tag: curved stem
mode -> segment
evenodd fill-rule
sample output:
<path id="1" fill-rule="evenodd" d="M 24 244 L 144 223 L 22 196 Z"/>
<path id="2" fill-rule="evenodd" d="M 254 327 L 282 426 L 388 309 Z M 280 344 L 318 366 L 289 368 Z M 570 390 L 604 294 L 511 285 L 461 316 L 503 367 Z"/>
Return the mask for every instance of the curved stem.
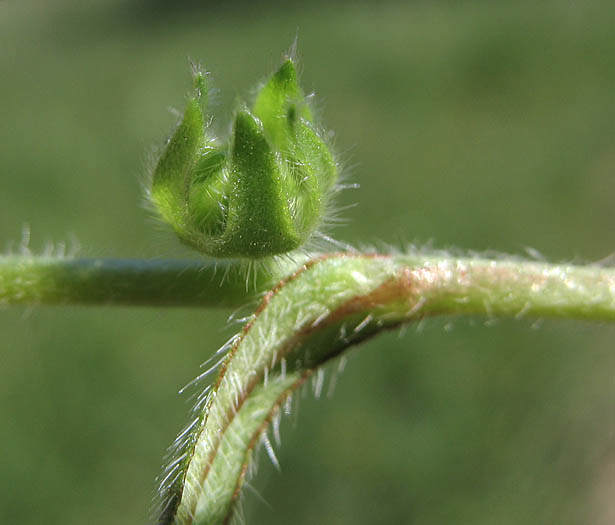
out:
<path id="1" fill-rule="evenodd" d="M 176 442 L 177 453 L 162 479 L 160 524 L 216 524 L 229 522 L 255 447 L 286 398 L 323 363 L 365 339 L 409 321 L 436 315 L 467 315 L 552 317 L 615 321 L 615 270 L 592 266 L 560 265 L 526 261 L 454 258 L 444 254 L 367 255 L 345 253 L 324 255 L 303 264 L 284 260 L 259 273 L 246 286 L 245 267 L 186 260 L 63 259 L 22 256 L 0 257 L 0 304 L 111 304 L 165 306 L 238 306 L 265 289 L 275 277 L 292 273 L 266 294 L 260 307 L 232 344 L 211 391 L 204 390 L 195 409 L 195 419 Z"/>
<path id="2" fill-rule="evenodd" d="M 437 314 L 481 314 L 491 316 L 541 316 L 615 320 L 615 271 L 591 267 L 561 266 L 530 262 L 485 260 L 415 255 L 394 256 L 347 254 L 331 254 L 310 261 L 280 283 L 266 295 L 261 305 L 232 344 L 211 391 L 205 390 L 195 408 L 195 418 L 176 443 L 176 456 L 163 476 L 161 487 L 161 524 L 199 525 L 228 523 L 233 515 L 238 494 L 248 471 L 253 451 L 285 399 L 318 367 L 351 346 L 402 323 Z"/>

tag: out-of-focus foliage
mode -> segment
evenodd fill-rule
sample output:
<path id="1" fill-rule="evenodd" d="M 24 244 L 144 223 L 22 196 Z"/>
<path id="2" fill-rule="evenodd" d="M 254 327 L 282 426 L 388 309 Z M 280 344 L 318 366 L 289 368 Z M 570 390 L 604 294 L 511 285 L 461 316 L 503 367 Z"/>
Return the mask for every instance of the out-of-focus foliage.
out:
<path id="1" fill-rule="evenodd" d="M 167 107 L 182 108 L 190 81 L 188 56 L 213 72 L 213 84 L 221 89 L 212 111 L 224 122 L 255 79 L 274 69 L 298 32 L 304 88 L 318 91 L 322 120 L 336 132 L 335 145 L 361 188 L 343 196 L 339 205 L 360 204 L 344 213 L 352 223 L 332 234 L 350 243 L 388 242 L 397 247 L 412 241 L 520 254 L 529 245 L 551 260 L 596 261 L 613 251 L 615 180 L 615 8 L 611 2 L 510 2 L 246 3 L 186 4 L 177 11 L 160 2 L 62 2 L 0 2 L 0 160 L 0 240 L 19 240 L 22 223 L 32 224 L 32 250 L 41 252 L 46 241 L 80 240 L 82 255 L 150 257 L 188 254 L 169 234 L 158 231 L 143 208 L 140 184 L 152 161 L 151 144 L 161 144 L 176 118 Z M 614 522 L 612 496 L 615 482 L 614 327 L 586 323 L 511 321 L 434 321 L 377 339 L 354 352 L 331 400 L 304 399 L 283 430 L 279 475 L 263 457 L 255 485 L 269 505 L 246 492 L 248 523 L 569 524 Z M 221 330 L 228 312 L 134 308 L 13 308 L 0 311 L 0 448 L 0 522 L 25 524 L 144 523 L 162 454 L 184 421 L 189 407 L 176 390 L 198 373 L 198 367 L 237 327 Z"/>

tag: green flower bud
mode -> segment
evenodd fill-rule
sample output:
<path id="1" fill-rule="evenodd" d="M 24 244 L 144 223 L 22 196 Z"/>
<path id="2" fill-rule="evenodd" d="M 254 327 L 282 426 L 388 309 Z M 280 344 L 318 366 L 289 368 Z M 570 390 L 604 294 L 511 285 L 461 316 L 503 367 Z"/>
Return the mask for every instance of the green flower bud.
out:
<path id="1" fill-rule="evenodd" d="M 314 126 L 311 112 L 298 82 L 295 65 L 291 59 L 287 59 L 260 90 L 252 109 L 245 108 L 237 113 L 230 138 L 225 145 L 209 136 L 204 113 L 207 91 L 204 74 L 200 72 L 195 73 L 194 92 L 188 101 L 182 120 L 167 144 L 153 173 L 150 197 L 163 220 L 170 224 L 183 242 L 210 256 L 229 258 L 259 258 L 289 252 L 303 245 L 321 222 L 330 192 L 337 179 L 336 163 L 327 145 Z"/>

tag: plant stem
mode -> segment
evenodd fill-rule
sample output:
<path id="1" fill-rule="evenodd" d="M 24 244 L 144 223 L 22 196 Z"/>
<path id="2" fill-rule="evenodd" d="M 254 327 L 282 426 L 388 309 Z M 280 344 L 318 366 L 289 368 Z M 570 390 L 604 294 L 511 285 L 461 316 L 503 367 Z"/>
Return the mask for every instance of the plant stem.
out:
<path id="1" fill-rule="evenodd" d="M 293 270 L 292 262 L 277 266 L 270 273 L 256 271 L 256 278 L 247 284 L 244 269 L 195 260 L 83 259 L 72 259 L 20 256 L 0 257 L 0 304 L 69 304 L 98 305 L 102 304 L 201 307 L 241 305 Z M 414 254 L 381 258 L 404 268 L 408 282 L 407 294 L 419 294 L 422 314 L 476 314 L 515 317 L 525 316 L 554 317 L 600 320 L 615 320 L 615 270 L 594 266 L 560 265 L 527 261 L 456 258 L 444 255 Z"/>
<path id="2" fill-rule="evenodd" d="M 215 263 L 196 260 L 84 259 L 69 259 L 19 256 L 0 257 L 0 304 L 33 304 L 128 305 L 204 307 L 220 307 L 241 304 L 254 295 L 255 289 L 253 284 L 247 285 L 245 275 L 236 267 L 216 267 Z M 256 284 L 259 289 L 266 285 L 262 277 Z"/>
<path id="3" fill-rule="evenodd" d="M 481 314 L 489 316 L 561 317 L 615 321 L 615 271 L 598 268 L 515 261 L 500 261 L 419 254 L 394 256 L 349 254 L 330 254 L 312 260 L 298 269 L 269 292 L 240 334 L 234 339 L 211 390 L 206 389 L 198 399 L 194 420 L 176 442 L 176 457 L 162 477 L 160 525 L 212 525 L 229 523 L 235 512 L 238 495 L 249 469 L 254 449 L 265 434 L 269 422 L 276 418 L 284 401 L 320 366 L 349 348 L 383 331 L 409 321 L 440 314 Z M 265 447 L 270 448 L 269 441 L 264 437 Z"/>
<path id="4" fill-rule="evenodd" d="M 160 523 L 202 524 L 227 523 L 234 512 L 236 501 L 255 447 L 283 401 L 321 365 L 348 348 L 384 330 L 409 321 L 437 315 L 484 315 L 494 317 L 544 317 L 615 321 L 615 270 L 594 266 L 560 265 L 529 261 L 456 258 L 446 254 L 414 253 L 401 255 L 333 254 L 319 256 L 304 264 L 288 259 L 270 266 L 246 282 L 246 268 L 238 264 L 219 265 L 195 260 L 66 259 L 12 256 L 0 257 L 0 304 L 109 304 L 163 306 L 240 306 L 285 276 L 275 288 L 266 294 L 261 305 L 231 347 L 212 390 L 200 397 L 194 422 L 177 444 L 178 454 L 161 486 L 162 509 Z"/>
<path id="5" fill-rule="evenodd" d="M 474 314 L 498 317 L 538 317 L 567 318 L 609 321 L 615 320 L 615 269 L 590 265 L 561 265 L 528 261 L 451 258 L 423 255 L 397 256 L 395 261 L 404 267 L 405 278 L 412 283 L 413 293 L 417 294 L 423 304 L 421 308 L 422 313 L 431 315 L 444 314 Z"/>

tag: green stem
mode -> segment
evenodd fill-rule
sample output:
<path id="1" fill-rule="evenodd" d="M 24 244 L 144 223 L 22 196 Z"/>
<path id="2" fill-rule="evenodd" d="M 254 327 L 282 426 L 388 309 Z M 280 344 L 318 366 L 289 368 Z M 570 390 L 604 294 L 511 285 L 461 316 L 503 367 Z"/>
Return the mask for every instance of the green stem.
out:
<path id="1" fill-rule="evenodd" d="M 256 278 L 246 281 L 244 269 L 195 260 L 81 259 L 70 259 L 23 256 L 0 256 L 0 304 L 71 304 L 98 305 L 102 304 L 200 307 L 241 305 L 293 269 L 293 263 L 287 262 L 267 272 L 255 270 Z M 426 254 L 422 255 L 398 255 L 389 259 L 407 268 L 408 278 L 412 280 L 414 293 L 421 293 L 421 311 L 433 314 L 478 314 L 498 316 L 531 316 L 605 320 L 615 320 L 615 270 L 594 266 L 562 265 L 524 261 L 465 258 Z"/>
<path id="2" fill-rule="evenodd" d="M 163 476 L 161 524 L 210 525 L 229 523 L 234 514 L 237 498 L 251 462 L 253 451 L 285 399 L 320 366 L 349 347 L 405 322 L 439 314 L 481 314 L 489 316 L 561 317 L 615 321 L 615 271 L 600 268 L 513 261 L 495 261 L 483 259 L 456 259 L 444 256 L 410 255 L 399 256 L 331 254 L 310 261 L 280 283 L 265 296 L 261 305 L 235 340 L 224 361 L 212 389 L 199 399 L 194 420 L 176 444 L 177 458 Z"/>
<path id="3" fill-rule="evenodd" d="M 474 314 L 498 317 L 541 317 L 581 319 L 601 321 L 615 321 L 615 269 L 596 266 L 562 265 L 528 261 L 452 258 L 421 255 L 395 257 L 397 263 L 406 266 L 405 275 L 413 284 L 414 291 L 423 303 L 421 310 L 424 314 Z"/>
<path id="4" fill-rule="evenodd" d="M 122 305 L 222 307 L 242 304 L 255 294 L 254 282 L 247 283 L 245 273 L 239 267 L 222 265 L 196 260 L 83 259 L 69 259 L 19 256 L 0 257 L 0 304 L 64 304 L 99 305 L 105 304 Z M 263 273 L 255 284 L 258 289 L 264 288 L 269 280 Z"/>
<path id="5" fill-rule="evenodd" d="M 363 340 L 402 323 L 436 315 L 481 315 L 503 317 L 551 317 L 615 321 L 615 270 L 592 266 L 560 265 L 526 261 L 455 258 L 447 255 L 417 253 L 401 255 L 328 254 L 303 264 L 286 260 L 270 266 L 246 286 L 245 267 L 187 260 L 52 259 L 21 256 L 0 258 L 0 304 L 111 304 L 165 306 L 238 306 L 270 287 L 271 281 L 289 275 L 264 296 L 263 303 L 234 341 L 211 391 L 200 396 L 193 422 L 177 443 L 177 457 L 163 477 L 161 524 L 203 525 L 229 523 L 254 450 L 283 401 L 323 363 Z"/>

